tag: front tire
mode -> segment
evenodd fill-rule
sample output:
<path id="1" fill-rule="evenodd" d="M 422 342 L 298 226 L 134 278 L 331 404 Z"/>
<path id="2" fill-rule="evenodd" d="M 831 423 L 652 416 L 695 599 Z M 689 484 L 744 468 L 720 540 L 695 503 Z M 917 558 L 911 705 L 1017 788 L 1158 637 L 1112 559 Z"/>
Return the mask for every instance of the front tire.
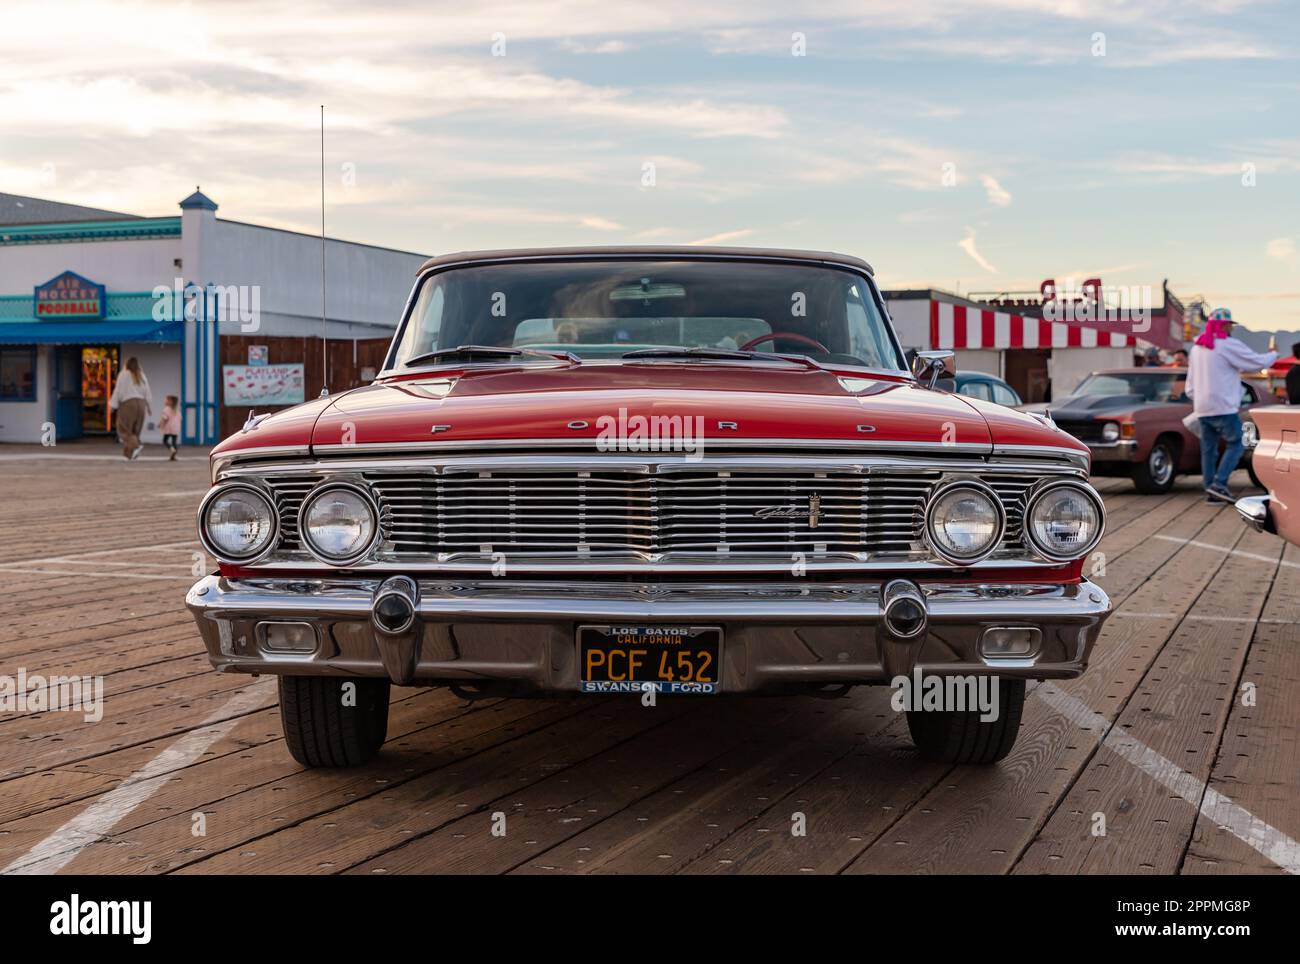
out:
<path id="1" fill-rule="evenodd" d="M 997 681 L 996 718 L 990 721 L 982 721 L 979 709 L 957 711 L 911 710 L 907 711 L 907 722 L 913 742 L 923 757 L 940 762 L 963 764 L 987 764 L 996 762 L 1006 757 L 1015 744 L 1022 716 L 1025 696 L 1025 681 L 1021 679 L 1007 679 L 998 677 Z"/>
<path id="2" fill-rule="evenodd" d="M 1143 463 L 1135 466 L 1132 477 L 1136 489 L 1143 494 L 1163 494 L 1172 488 L 1177 472 L 1178 461 L 1180 454 L 1179 447 L 1168 438 L 1163 437 L 1156 440 Z"/>
<path id="3" fill-rule="evenodd" d="M 307 677 L 280 676 L 278 681 L 283 733 L 291 756 L 304 767 L 343 767 L 363 765 L 377 754 L 386 737 L 390 691 L 390 680 L 370 678 Z"/>

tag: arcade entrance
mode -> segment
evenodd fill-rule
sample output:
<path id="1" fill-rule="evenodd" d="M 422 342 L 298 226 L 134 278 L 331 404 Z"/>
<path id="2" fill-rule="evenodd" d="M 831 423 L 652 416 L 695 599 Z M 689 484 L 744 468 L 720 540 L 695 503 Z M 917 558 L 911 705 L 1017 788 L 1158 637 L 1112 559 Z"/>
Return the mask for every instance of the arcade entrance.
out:
<path id="1" fill-rule="evenodd" d="M 55 426 L 58 439 L 64 441 L 82 437 L 112 435 L 114 431 L 109 402 L 119 364 L 119 348 L 115 346 L 59 346 L 57 350 L 55 369 Z"/>

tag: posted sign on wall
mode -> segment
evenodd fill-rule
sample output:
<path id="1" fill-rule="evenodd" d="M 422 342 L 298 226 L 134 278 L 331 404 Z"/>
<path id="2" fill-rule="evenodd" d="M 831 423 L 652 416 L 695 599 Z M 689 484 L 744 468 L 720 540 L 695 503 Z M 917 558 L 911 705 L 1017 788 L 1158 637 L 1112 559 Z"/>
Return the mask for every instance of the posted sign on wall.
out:
<path id="1" fill-rule="evenodd" d="M 244 365 L 223 365 L 223 404 L 230 406 L 290 405 L 304 402 L 304 364 L 290 364 Z"/>
<path id="2" fill-rule="evenodd" d="M 93 282 L 71 271 L 66 271 L 49 281 L 34 288 L 34 314 L 37 319 L 81 319 L 100 320 L 105 317 L 105 286 Z"/>

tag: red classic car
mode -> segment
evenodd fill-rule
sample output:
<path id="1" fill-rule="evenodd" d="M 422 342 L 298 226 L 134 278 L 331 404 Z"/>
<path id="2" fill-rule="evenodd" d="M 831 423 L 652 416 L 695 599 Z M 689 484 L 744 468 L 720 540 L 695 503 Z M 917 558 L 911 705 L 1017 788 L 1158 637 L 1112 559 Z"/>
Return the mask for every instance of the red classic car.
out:
<path id="1" fill-rule="evenodd" d="M 446 685 L 462 696 L 626 692 L 651 703 L 660 694 L 840 693 L 855 685 L 960 680 L 989 685 L 989 706 L 903 704 L 920 751 L 948 761 L 990 762 L 1014 744 L 1028 679 L 1074 677 L 1083 671 L 1110 602 L 1083 574 L 1083 562 L 1102 536 L 1104 505 L 1087 481 L 1088 448 L 1041 418 L 936 389 L 953 364 L 950 351 L 904 354 L 866 262 L 831 253 L 684 247 L 493 251 L 435 257 L 420 272 L 382 370 L 373 384 L 250 421 L 212 452 L 212 488 L 199 509 L 199 536 L 219 567 L 186 597 L 213 663 L 220 671 L 278 674 L 288 749 L 304 765 L 358 764 L 377 752 L 385 737 L 390 685 Z"/>
<path id="2" fill-rule="evenodd" d="M 1085 443 L 1091 451 L 1093 475 L 1131 477 L 1138 491 L 1152 495 L 1169 491 L 1178 474 L 1201 474 L 1200 440 L 1182 422 L 1194 409 L 1185 392 L 1187 368 L 1160 367 L 1104 370 L 1091 373 L 1067 396 L 1049 403 L 1026 406 L 1021 410 L 1044 412 L 1061 428 Z M 1267 380 L 1243 377 L 1241 384 L 1243 431 L 1247 447 L 1240 466 L 1251 472 L 1251 453 L 1255 439 L 1255 427 L 1248 412 L 1256 405 L 1271 399 Z"/>

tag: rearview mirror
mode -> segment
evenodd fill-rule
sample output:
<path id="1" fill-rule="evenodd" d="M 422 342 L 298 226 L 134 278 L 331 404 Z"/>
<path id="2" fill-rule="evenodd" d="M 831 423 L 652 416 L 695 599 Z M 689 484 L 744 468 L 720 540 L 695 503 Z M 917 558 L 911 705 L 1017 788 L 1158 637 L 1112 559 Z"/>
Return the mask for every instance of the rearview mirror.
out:
<path id="1" fill-rule="evenodd" d="M 952 379 L 956 375 L 955 352 L 950 350 L 917 351 L 911 362 L 912 373 L 919 383 L 928 388 L 934 388 L 937 381 L 942 378 Z"/>

